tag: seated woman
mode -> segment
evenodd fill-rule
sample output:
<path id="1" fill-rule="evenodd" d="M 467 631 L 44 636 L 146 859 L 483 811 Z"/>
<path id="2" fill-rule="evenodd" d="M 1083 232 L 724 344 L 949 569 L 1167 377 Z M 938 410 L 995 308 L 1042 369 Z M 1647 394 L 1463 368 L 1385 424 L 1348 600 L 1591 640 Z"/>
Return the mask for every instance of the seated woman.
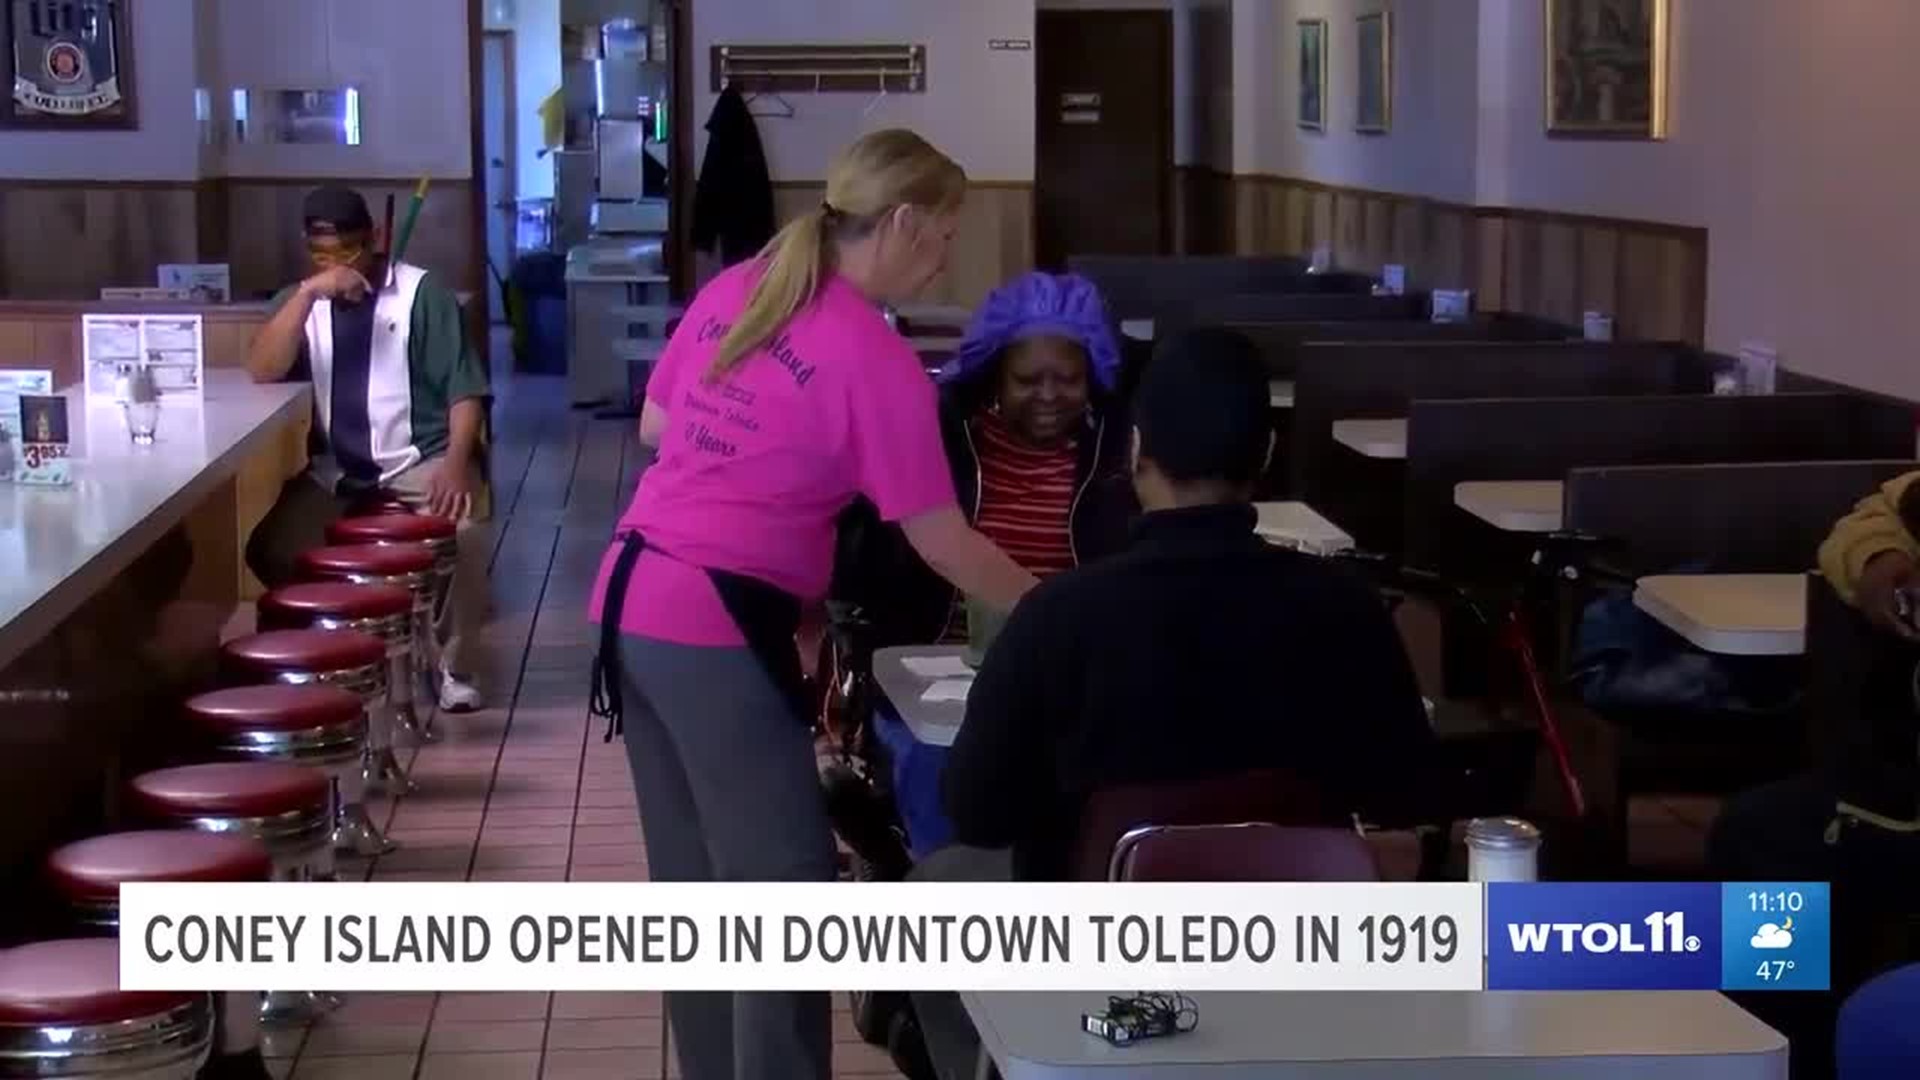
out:
<path id="1" fill-rule="evenodd" d="M 1035 272 L 997 289 L 977 312 L 952 361 L 938 373 L 943 431 L 960 503 L 972 523 L 1030 572 L 1045 578 L 1123 547 L 1128 526 L 1139 509 L 1127 471 L 1129 429 L 1113 397 L 1121 361 L 1101 296 L 1091 281 Z M 895 529 L 886 528 L 862 505 L 844 518 L 833 599 L 862 613 L 873 647 L 966 641 L 966 600 L 918 558 Z M 915 854 L 931 851 L 947 843 L 945 820 L 937 813 L 937 755 L 909 754 L 911 736 L 884 702 L 875 709 L 874 731 L 894 752 L 895 787 L 928 792 L 919 810 L 904 799 L 902 811 Z M 837 813 L 846 840 L 858 851 L 870 826 Z"/>

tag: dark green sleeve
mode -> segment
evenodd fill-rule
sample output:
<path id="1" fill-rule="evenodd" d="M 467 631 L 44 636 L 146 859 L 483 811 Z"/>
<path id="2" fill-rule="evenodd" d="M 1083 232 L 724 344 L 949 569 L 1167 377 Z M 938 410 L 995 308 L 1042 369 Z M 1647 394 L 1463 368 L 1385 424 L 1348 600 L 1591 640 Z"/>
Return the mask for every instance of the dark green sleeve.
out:
<path id="1" fill-rule="evenodd" d="M 420 283 L 413 305 L 409 360 L 414 371 L 423 375 L 449 407 L 462 400 L 491 397 L 489 373 L 468 338 L 463 313 L 456 295 L 429 276 Z"/>
<path id="2" fill-rule="evenodd" d="M 296 359 L 293 367 L 287 375 L 287 381 L 307 381 L 311 379 L 311 362 L 306 334 L 302 332 L 298 337 Z M 270 302 L 266 317 L 269 320 L 276 316 L 298 289 L 298 285 L 290 285 L 277 292 Z"/>

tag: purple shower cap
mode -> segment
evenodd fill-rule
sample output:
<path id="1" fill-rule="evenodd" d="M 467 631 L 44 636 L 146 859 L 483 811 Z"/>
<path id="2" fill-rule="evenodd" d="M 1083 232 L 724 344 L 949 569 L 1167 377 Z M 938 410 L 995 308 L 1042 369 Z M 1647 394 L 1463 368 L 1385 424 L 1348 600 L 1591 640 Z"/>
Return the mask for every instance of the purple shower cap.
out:
<path id="1" fill-rule="evenodd" d="M 1060 336 L 1078 343 L 1088 355 L 1091 379 L 1105 391 L 1116 387 L 1121 360 L 1101 294 L 1091 281 L 1081 276 L 1030 272 L 995 290 L 975 313 L 956 354 L 939 376 L 944 383 L 974 377 L 1011 344 L 1040 336 Z"/>

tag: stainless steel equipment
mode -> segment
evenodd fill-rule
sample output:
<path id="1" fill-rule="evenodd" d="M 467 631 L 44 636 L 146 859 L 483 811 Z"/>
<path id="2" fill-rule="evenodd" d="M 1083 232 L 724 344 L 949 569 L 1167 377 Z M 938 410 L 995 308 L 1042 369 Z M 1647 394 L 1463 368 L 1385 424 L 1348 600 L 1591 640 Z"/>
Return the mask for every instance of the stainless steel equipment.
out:
<path id="1" fill-rule="evenodd" d="M 566 274 L 568 311 L 569 383 L 571 401 L 578 407 L 607 403 L 628 405 L 631 382 L 627 341 L 664 337 L 666 322 L 676 314 L 668 307 L 669 287 L 661 236 L 599 236 L 568 251 Z"/>

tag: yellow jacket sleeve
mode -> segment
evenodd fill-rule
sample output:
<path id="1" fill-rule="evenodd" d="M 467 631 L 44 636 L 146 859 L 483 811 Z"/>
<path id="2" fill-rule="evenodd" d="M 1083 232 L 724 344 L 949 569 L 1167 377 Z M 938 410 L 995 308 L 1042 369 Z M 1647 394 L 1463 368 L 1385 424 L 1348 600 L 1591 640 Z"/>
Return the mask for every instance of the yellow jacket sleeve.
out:
<path id="1" fill-rule="evenodd" d="M 1890 551 L 1899 551 L 1920 559 L 1920 542 L 1908 530 L 1898 514 L 1899 501 L 1908 487 L 1920 479 L 1920 470 L 1901 475 L 1883 484 L 1878 491 L 1861 500 L 1853 511 L 1839 520 L 1819 549 L 1818 560 L 1821 572 L 1846 602 L 1854 604 L 1857 585 L 1867 563 L 1877 555 Z"/>

